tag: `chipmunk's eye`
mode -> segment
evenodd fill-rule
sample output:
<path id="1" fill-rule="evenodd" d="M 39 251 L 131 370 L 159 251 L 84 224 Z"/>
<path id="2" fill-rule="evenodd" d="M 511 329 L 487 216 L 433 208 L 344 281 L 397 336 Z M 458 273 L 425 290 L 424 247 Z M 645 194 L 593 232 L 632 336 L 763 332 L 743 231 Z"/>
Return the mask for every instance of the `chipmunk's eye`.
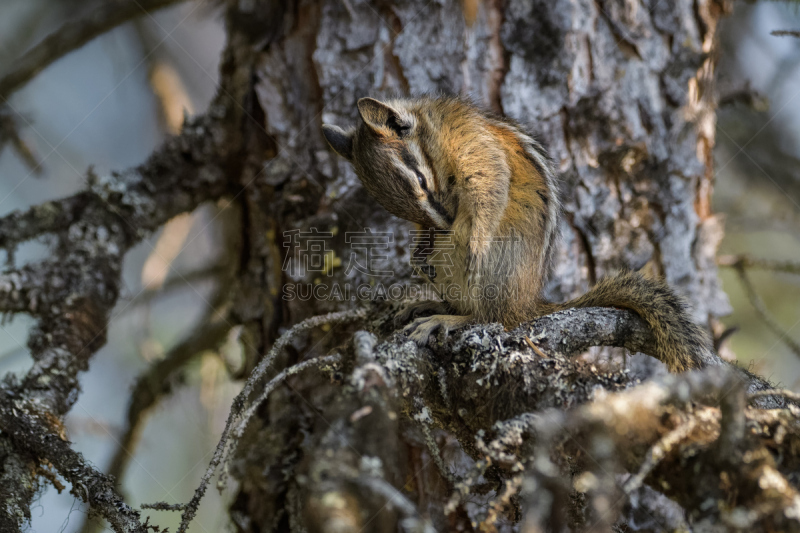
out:
<path id="1" fill-rule="evenodd" d="M 427 185 L 424 177 L 421 173 L 417 171 L 416 174 L 420 186 L 425 192 L 427 189 Z"/>

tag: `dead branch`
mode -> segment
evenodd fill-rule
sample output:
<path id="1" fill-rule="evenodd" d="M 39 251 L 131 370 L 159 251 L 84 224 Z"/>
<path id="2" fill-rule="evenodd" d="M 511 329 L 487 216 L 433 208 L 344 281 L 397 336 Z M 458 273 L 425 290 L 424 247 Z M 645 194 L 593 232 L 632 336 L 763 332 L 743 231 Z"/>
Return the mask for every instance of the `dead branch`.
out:
<path id="1" fill-rule="evenodd" d="M 201 319 L 200 326 L 167 353 L 165 357 L 148 368 L 137 380 L 130 397 L 125 429 L 118 442 L 107 473 L 117 480 L 121 479 L 134 452 L 146 414 L 163 396 L 169 394 L 177 377 L 176 374 L 198 355 L 204 351 L 216 349 L 223 343 L 233 325 L 225 319 L 211 323 Z"/>
<path id="2" fill-rule="evenodd" d="M 457 381 L 447 383 L 449 392 L 466 386 L 468 390 L 487 386 L 495 374 L 500 372 L 509 373 L 516 382 L 528 384 L 532 378 L 522 364 L 533 364 L 545 368 L 559 368 L 575 355 L 582 353 L 592 346 L 610 346 L 623 347 L 634 353 L 653 353 L 655 344 L 649 328 L 636 314 L 625 310 L 601 308 L 567 310 L 538 318 L 506 333 L 497 325 L 471 327 L 431 346 L 432 357 L 441 364 L 459 359 L 461 354 L 484 354 L 486 359 L 474 358 Z M 500 419 L 513 417 L 522 412 L 539 410 L 542 406 L 531 402 L 522 387 L 504 394 L 506 401 L 494 398 L 482 404 L 479 399 L 485 394 L 476 389 L 476 403 L 480 412 L 494 404 L 517 405 L 521 402 L 527 403 L 525 411 L 510 413 Z M 403 342 L 404 337 L 397 335 L 378 347 L 377 351 L 387 350 L 386 358 L 410 349 L 410 343 Z M 616 390 L 627 385 L 625 378 L 615 384 L 616 374 L 610 373 L 592 378 L 602 381 L 605 390 Z M 737 369 L 744 376 L 751 391 L 768 388 L 768 382 Z M 401 375 L 408 386 L 418 387 L 416 375 L 424 372 L 413 372 L 409 369 Z M 705 359 L 708 366 L 730 366 L 713 353 L 706 353 Z M 584 401 L 590 397 L 590 391 L 581 394 L 580 388 L 574 388 L 570 396 L 571 401 Z M 533 339 L 549 357 L 543 358 L 529 346 L 527 339 Z M 471 377 L 478 381 L 470 385 Z"/>
<path id="3" fill-rule="evenodd" d="M 186 504 L 181 503 L 177 504 L 169 504 L 165 502 L 155 502 L 150 504 L 142 504 L 140 508 L 145 509 L 164 510 L 171 511 L 180 511 L 185 509 Z"/>
<path id="4" fill-rule="evenodd" d="M 319 367 L 321 368 L 341 362 L 341 356 L 337 354 L 327 356 L 322 356 L 303 361 L 285 369 L 279 373 L 264 386 L 264 390 L 260 393 L 257 399 L 253 401 L 241 417 L 241 419 L 233 432 L 231 445 L 226 456 L 221 462 L 225 467 L 236 454 L 239 442 L 249 422 L 255 415 L 259 407 L 263 405 L 275 389 L 289 377 L 296 375 L 309 368 L 314 367 Z M 223 470 L 220 476 L 219 484 L 224 485 L 227 481 L 227 471 Z"/>
<path id="5" fill-rule="evenodd" d="M 212 102 L 210 112 L 186 123 L 180 136 L 169 138 L 145 163 L 129 170 L 98 176 L 89 171 L 87 189 L 69 198 L 23 212 L 13 213 L 0 219 L 0 232 L 4 246 L 12 247 L 25 240 L 49 233 L 57 239 L 52 259 L 4 273 L 0 290 L 0 305 L 5 311 L 30 313 L 39 320 L 28 338 L 34 365 L 21 381 L 6 382 L 2 387 L 5 398 L 22 399 L 57 422 L 75 402 L 79 388 L 78 374 L 87 369 L 89 359 L 104 343 L 108 317 L 119 296 L 122 260 L 128 250 L 177 214 L 193 210 L 202 203 L 230 193 L 238 176 L 235 171 L 242 144 L 250 139 L 241 126 L 252 102 L 249 98 L 256 55 L 248 40 L 232 29 L 224 54 L 219 101 Z M 17 458 L 30 466 L 23 470 L 3 470 L 1 484 L 15 487 L 14 475 L 32 489 L 0 494 L 1 504 L 14 528 L 19 529 L 24 521 L 37 486 L 37 460 L 48 461 L 80 490 L 76 493 L 119 531 L 144 531 L 152 527 L 138 522 L 138 514 L 123 504 L 108 478 L 84 465 L 82 458 L 65 443 L 45 450 L 38 448 L 36 437 L 14 439 L 12 429 L 29 430 L 47 442 L 52 439 L 44 428 L 31 425 L 33 419 L 20 409 L 5 409 L 2 413 L 2 440 L 13 444 L 5 463 L 14 465 Z"/>
<path id="6" fill-rule="evenodd" d="M 196 270 L 167 278 L 160 287 L 153 289 L 148 289 L 135 296 L 130 302 L 128 309 L 134 308 L 152 303 L 156 299 L 173 293 L 176 291 L 190 287 L 197 282 L 206 282 L 217 279 L 221 275 L 226 273 L 230 269 L 225 265 L 216 265 Z"/>
<path id="7" fill-rule="evenodd" d="M 759 269 L 796 274 L 800 274 L 800 263 L 789 261 L 779 261 L 757 258 L 744 254 L 737 255 L 722 255 L 717 258 L 717 265 L 726 267 Z"/>
<path id="8" fill-rule="evenodd" d="M 765 95 L 755 90 L 747 80 L 746 82 L 721 93 L 718 98 L 718 104 L 720 108 L 730 106 L 739 103 L 757 112 L 763 112 L 769 110 L 769 100 Z"/>
<path id="9" fill-rule="evenodd" d="M 748 395 L 748 399 L 751 401 L 755 399 L 773 396 L 781 396 L 795 402 L 800 402 L 800 394 L 788 390 L 782 389 L 771 389 L 767 390 L 763 390 L 751 393 Z"/>
<path id="10" fill-rule="evenodd" d="M 13 116 L 11 112 L 0 112 L 0 151 L 7 143 L 11 146 L 20 158 L 28 167 L 32 173 L 41 174 L 41 166 L 39 165 L 33 149 L 29 144 L 25 142 L 19 132 L 23 120 L 18 116 Z"/>
<path id="11" fill-rule="evenodd" d="M 121 496 L 115 490 L 113 480 L 91 466 L 82 455 L 71 448 L 70 443 L 61 436 L 60 422 L 47 412 L 17 396 L 6 394 L 0 399 L 0 430 L 14 445 L 17 450 L 25 450 L 27 454 L 39 460 L 45 460 L 54 466 L 57 472 L 72 485 L 71 493 L 77 498 L 89 504 L 95 512 L 107 520 L 114 530 L 120 533 L 147 533 L 151 529 L 140 522 L 140 513 L 126 504 Z"/>
<path id="12" fill-rule="evenodd" d="M 90 201 L 90 194 L 82 193 L 65 199 L 48 202 L 34 206 L 25 211 L 16 211 L 8 214 L 0 219 L 0 248 L 9 249 L 20 243 L 30 240 L 46 233 L 57 232 L 70 225 L 79 218 L 82 210 Z"/>
<path id="13" fill-rule="evenodd" d="M 560 506 L 570 499 L 569 488 L 560 486 L 559 462 L 548 467 L 538 463 L 542 453 L 553 454 L 562 446 L 577 443 L 569 452 L 591 475 L 586 484 L 593 511 L 609 528 L 620 509 L 615 493 L 625 494 L 614 475 L 622 469 L 641 472 L 628 486 L 631 491 L 644 480 L 663 491 L 659 480 L 677 487 L 666 492 L 694 513 L 700 501 L 680 499 L 686 484 L 707 482 L 708 469 L 689 474 L 673 465 L 682 459 L 684 439 L 720 457 L 720 448 L 737 450 L 724 456 L 732 461 L 747 449 L 743 395 L 744 386 L 755 390 L 769 385 L 727 364 L 710 365 L 706 372 L 666 376 L 660 381 L 637 386 L 625 372 L 598 373 L 587 364 L 565 357 L 595 344 L 626 346 L 634 350 L 652 349 L 653 341 L 646 326 L 631 312 L 609 309 L 581 309 L 545 316 L 508 333 L 496 326 L 473 326 L 422 350 L 395 332 L 381 344 L 369 333 L 357 332 L 347 353 L 356 364 L 345 386 L 319 415 L 325 426 L 309 433 L 318 439 L 308 452 L 309 462 L 298 475 L 309 483 L 300 487 L 306 509 L 314 510 L 304 520 L 310 531 L 322 531 L 321 524 L 335 522 L 381 532 L 396 520 L 352 483 L 375 456 L 382 457 L 396 447 L 395 413 L 402 412 L 410 420 L 426 405 L 430 423 L 454 433 L 467 453 L 476 461 L 476 469 L 455 483 L 460 495 L 447 509 L 456 510 L 458 500 L 474 493 L 490 465 L 502 466 L 499 482 L 505 487 L 497 500 L 488 501 L 490 522 L 496 520 L 502 510 L 512 508 L 520 490 L 527 494 L 523 499 L 553 506 L 540 520 L 553 526 Z M 551 356 L 542 359 L 524 338 L 535 338 Z M 387 520 L 379 525 L 359 521 L 365 509 L 377 520 Z M 540 451 L 531 453 L 528 439 L 535 434 Z M 389 322 L 378 317 L 371 325 L 379 331 Z M 695 411 L 692 401 L 709 403 L 712 407 Z M 544 498 L 533 486 L 548 487 L 551 496 Z M 378 477 L 391 483 L 393 473 L 380 471 Z M 697 441 L 693 428 L 702 428 L 705 440 Z M 773 520 L 776 515 L 765 512 L 758 520 Z M 686 478 L 680 488 L 672 476 Z M 485 432 L 496 436 L 488 441 L 480 437 Z M 720 517 L 724 510 L 704 511 Z M 771 406 L 784 406 L 773 397 Z M 393 464 L 382 459 L 374 464 Z M 528 506 L 527 514 L 539 512 Z M 607 395 L 597 391 L 619 391 Z M 730 394 L 740 385 L 740 393 Z"/>
<path id="14" fill-rule="evenodd" d="M 647 454 L 645 459 L 637 473 L 629 478 L 625 484 L 624 489 L 625 493 L 629 495 L 641 487 L 644 480 L 672 449 L 688 438 L 697 426 L 697 419 L 692 419 L 686 423 L 680 425 L 665 435 L 651 447 Z"/>
<path id="15" fill-rule="evenodd" d="M 796 356 L 800 357 L 800 343 L 796 342 L 790 335 L 788 331 L 785 331 L 767 309 L 765 304 L 756 291 L 751 282 L 743 263 L 736 263 L 735 268 L 736 272 L 751 304 L 756 311 L 758 315 L 765 324 Z"/>
<path id="16" fill-rule="evenodd" d="M 622 467 L 640 473 L 626 485 L 628 494 L 651 476 L 693 476 L 683 469 L 662 464 L 681 460 L 682 442 L 687 439 L 696 446 L 695 427 L 711 437 L 702 441 L 710 466 L 724 459 L 733 463 L 747 450 L 749 417 L 744 411 L 744 388 L 753 391 L 770 387 L 767 382 L 725 363 L 711 364 L 705 372 L 666 376 L 659 382 L 636 386 L 625 373 L 596 373 L 585 364 L 565 357 L 597 344 L 623 346 L 636 351 L 653 349 L 649 331 L 636 315 L 622 310 L 582 308 L 542 317 L 509 333 L 488 325 L 469 328 L 433 345 L 430 349 L 420 349 L 396 333 L 374 348 L 377 365 L 365 366 L 396 390 L 406 410 L 415 413 L 420 398 L 428 405 L 435 423 L 457 436 L 464 449 L 483 467 L 468 476 L 472 483 L 457 483 L 461 497 L 469 492 L 489 464 L 517 464 L 529 472 L 524 443 L 533 434 L 542 447 L 533 457 L 556 452 L 564 437 L 582 435 L 573 457 L 582 457 L 593 477 L 587 488 L 595 502 L 618 501 L 611 492 L 624 492 L 611 474 Z M 532 483 L 551 495 L 525 496 L 557 506 L 570 499 L 569 490 L 559 486 L 556 462 L 550 467 L 540 466 L 530 472 L 540 480 Z M 717 471 L 711 466 L 679 486 L 673 479 L 663 485 L 675 488 L 666 492 L 694 513 L 699 500 L 682 499 L 687 484 L 707 482 L 706 473 Z M 787 407 L 775 394 L 756 394 L 768 403 L 761 407 Z M 592 512 L 610 519 L 620 511 L 603 503 Z M 534 338 L 552 357 L 541 358 L 529 345 L 525 337 Z M 553 526 L 559 512 L 552 509 L 539 518 Z M 694 412 L 689 401 L 703 402 L 718 407 Z M 757 520 L 781 522 L 772 511 L 764 512 Z M 478 436 L 482 430 L 498 437 L 483 444 Z M 596 391 L 619 391 L 615 394 L 598 396 Z M 616 442 L 614 450 L 607 449 L 609 438 Z M 783 498 L 769 503 L 776 510 Z M 790 472 L 792 464 L 785 464 L 781 471 Z M 717 509 L 717 518 L 721 519 L 725 509 Z M 756 492 L 752 497 L 759 500 L 765 495 Z M 499 501 L 491 508 L 498 509 L 505 505 Z M 761 476 L 755 469 L 746 475 Z M 586 404 L 574 411 L 568 407 Z M 707 427 L 713 419 L 716 429 Z M 740 480 L 749 484 L 753 477 Z M 652 485 L 663 490 L 656 480 Z M 443 404 L 459 406 L 454 410 Z"/>
<path id="17" fill-rule="evenodd" d="M 103 3 L 82 19 L 68 22 L 12 63 L 13 67 L 0 75 L 0 99 L 5 101 L 8 96 L 26 83 L 42 70 L 61 57 L 87 43 L 96 37 L 129 20 L 149 13 L 184 0 L 141 0 L 134 2 L 123 0 L 112 0 Z"/>
<path id="18" fill-rule="evenodd" d="M 363 319 L 367 312 L 363 308 L 349 311 L 337 312 L 309 318 L 294 326 L 277 340 L 271 349 L 261 360 L 246 382 L 242 390 L 233 400 L 231 409 L 221 436 L 211 460 L 194 495 L 184 510 L 178 532 L 183 533 L 195 515 L 212 476 L 223 459 L 230 435 L 235 423 L 241 419 L 250 401 L 251 396 L 257 384 L 261 382 L 266 372 L 280 353 L 299 333 L 324 324 L 335 324 Z"/>
<path id="19" fill-rule="evenodd" d="M 595 435 L 601 435 L 616 447 L 615 455 L 627 469 L 641 463 L 640 470 L 650 470 L 650 482 L 683 505 L 698 520 L 732 521 L 739 511 L 731 510 L 726 504 L 704 509 L 701 501 L 723 501 L 735 493 L 739 509 L 758 509 L 748 518 L 747 525 L 790 530 L 798 527 L 797 517 L 783 512 L 796 501 L 797 494 L 784 478 L 794 467 L 792 460 L 777 465 L 761 446 L 775 444 L 766 433 L 759 444 L 745 437 L 744 425 L 725 423 L 725 402 L 730 404 L 731 389 L 741 383 L 740 376 L 723 367 L 714 367 L 704 371 L 668 377 L 659 382 L 649 382 L 622 392 L 602 396 L 576 410 L 544 413 L 532 421 L 533 432 L 539 436 L 548 435 L 545 442 L 558 443 L 553 435 L 563 435 L 563 454 L 574 454 L 579 465 L 592 466 L 593 456 L 585 443 Z M 752 458 L 746 463 L 736 459 L 740 454 L 724 455 L 719 448 L 733 445 Z M 548 496 L 544 493 L 546 484 L 539 482 L 528 498 L 556 497 L 551 488 Z M 748 435 L 753 435 L 752 422 L 758 421 L 757 411 L 747 413 Z M 796 415 L 783 430 L 796 435 L 798 426 Z M 691 407 L 690 401 L 722 406 L 722 413 L 715 407 Z M 539 516 L 538 523 L 548 523 L 550 515 L 535 511 Z M 660 448 L 658 462 L 650 454 L 654 447 Z M 686 424 L 695 425 L 695 430 L 690 432 L 685 429 Z M 726 483 L 720 486 L 720 471 Z M 673 441 L 668 451 L 665 441 Z M 683 440 L 689 441 L 684 445 L 677 443 Z"/>
<path id="20" fill-rule="evenodd" d="M 770 35 L 777 36 L 786 36 L 800 38 L 800 30 L 773 30 Z"/>
<path id="21" fill-rule="evenodd" d="M 280 372 L 271 380 L 265 385 L 263 390 L 242 415 L 239 424 L 234 432 L 234 437 L 238 439 L 243 433 L 247 424 L 254 415 L 256 411 L 268 398 L 270 394 L 275 388 L 289 377 L 298 374 L 307 369 L 313 367 L 319 367 L 336 363 L 342 359 L 339 355 L 334 355 L 318 357 L 306 360 L 285 369 Z M 232 448 L 232 454 L 235 453 L 235 444 Z"/>

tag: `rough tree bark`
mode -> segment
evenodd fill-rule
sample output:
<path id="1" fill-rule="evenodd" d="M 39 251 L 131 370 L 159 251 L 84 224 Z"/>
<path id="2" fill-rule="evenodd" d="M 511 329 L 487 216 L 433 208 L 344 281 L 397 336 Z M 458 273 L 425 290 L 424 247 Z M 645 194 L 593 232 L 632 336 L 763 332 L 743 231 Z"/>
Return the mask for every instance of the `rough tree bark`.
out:
<path id="1" fill-rule="evenodd" d="M 469 93 L 482 104 L 530 125 L 549 146 L 561 172 L 565 210 L 557 266 L 547 294 L 556 301 L 575 296 L 617 268 L 646 269 L 663 276 L 695 305 L 695 318 L 711 328 L 729 306 L 718 284 L 714 256 L 723 229 L 710 208 L 714 135 L 714 39 L 719 18 L 728 8 L 726 1 L 565 0 L 311 1 L 228 0 L 224 5 L 228 39 L 220 67 L 221 86 L 213 104 L 140 167 L 107 176 L 92 176 L 86 192 L 0 219 L 0 245 L 7 248 L 45 233 L 58 237 L 52 261 L 10 269 L 0 277 L 0 309 L 33 314 L 40 322 L 29 341 L 36 363 L 26 377 L 5 379 L 0 396 L 0 500 L 3 532 L 22 528 L 39 484 L 58 473 L 116 532 L 153 529 L 117 493 L 112 477 L 124 475 L 125 460 L 115 460 L 108 478 L 68 447 L 59 424 L 79 393 L 77 378 L 99 346 L 119 290 L 120 263 L 126 251 L 174 216 L 225 196 L 238 216 L 235 244 L 208 322 L 140 379 L 133 393 L 125 442 L 132 445 L 144 412 L 169 390 L 169 377 L 201 350 L 216 347 L 235 324 L 252 370 L 262 361 L 278 374 L 267 387 L 262 379 L 233 404 L 231 452 L 222 441 L 217 457 L 240 486 L 229 512 L 238 531 L 505 531 L 800 527 L 796 469 L 800 427 L 796 408 L 773 396 L 752 399 L 760 408 L 746 410 L 747 394 L 768 384 L 722 365 L 694 375 L 664 376 L 643 384 L 620 366 L 587 363 L 572 357 L 595 344 L 648 352 L 653 342 L 640 320 L 626 311 L 590 309 L 547 316 L 507 333 L 495 325 L 477 325 L 421 351 L 394 331 L 392 302 L 353 302 L 346 298 L 287 298 L 286 287 L 384 285 L 411 282 L 409 226 L 378 209 L 361 188 L 351 168 L 327 149 L 319 129 L 322 123 L 355 124 L 357 97 L 427 92 Z M 347 266 L 365 252 L 352 235 L 365 229 L 393 234 L 377 266 L 392 275 L 375 276 Z M 293 333 L 270 351 L 283 330 L 310 317 L 366 305 L 369 311 L 309 322 L 328 326 Z M 315 232 L 326 248 L 320 270 L 298 268 L 314 258 L 290 239 Z M 184 529 L 194 514 L 206 485 L 183 510 Z M 639 377 L 659 374 L 649 362 Z M 253 403 L 263 390 L 272 392 L 263 404 Z"/>

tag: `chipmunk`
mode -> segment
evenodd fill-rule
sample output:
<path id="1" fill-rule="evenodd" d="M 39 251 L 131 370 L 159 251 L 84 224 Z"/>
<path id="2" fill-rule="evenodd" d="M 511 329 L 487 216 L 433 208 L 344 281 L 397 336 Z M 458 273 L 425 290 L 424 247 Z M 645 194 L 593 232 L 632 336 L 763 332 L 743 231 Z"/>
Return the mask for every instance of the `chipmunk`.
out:
<path id="1" fill-rule="evenodd" d="M 635 311 L 651 328 L 657 343 L 656 356 L 674 373 L 705 366 L 711 347 L 710 335 L 690 320 L 684 300 L 663 283 L 629 271 L 601 280 L 586 295 L 562 304 L 547 302 L 542 296 L 543 285 L 549 273 L 558 236 L 558 223 L 561 209 L 556 171 L 544 148 L 515 121 L 493 115 L 458 97 L 422 97 L 381 101 L 365 97 L 356 102 L 362 123 L 348 131 L 332 125 L 323 125 L 324 136 L 335 152 L 350 161 L 368 193 L 391 213 L 430 231 L 431 238 L 426 250 L 413 254 L 424 261 L 446 249 L 452 269 L 434 265 L 419 270 L 442 289 L 443 302 L 424 302 L 401 313 L 402 320 L 421 310 L 435 310 L 440 313 L 416 319 L 403 329 L 417 344 L 426 345 L 432 333 L 442 327 L 446 332 L 473 323 L 500 322 L 509 329 L 531 319 L 565 309 L 592 307 L 617 307 Z"/>

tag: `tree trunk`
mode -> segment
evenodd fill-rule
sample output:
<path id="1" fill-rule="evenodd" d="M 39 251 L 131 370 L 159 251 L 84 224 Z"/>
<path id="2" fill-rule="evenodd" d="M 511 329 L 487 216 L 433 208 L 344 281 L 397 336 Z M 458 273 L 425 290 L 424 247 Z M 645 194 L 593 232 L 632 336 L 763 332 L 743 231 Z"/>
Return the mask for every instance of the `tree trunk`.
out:
<path id="1" fill-rule="evenodd" d="M 268 47 L 258 72 L 257 95 L 265 114 L 265 127 L 279 152 L 248 185 L 262 191 L 254 208 L 266 209 L 277 239 L 296 253 L 303 247 L 290 246 L 289 230 L 318 231 L 345 268 L 353 253 L 360 257 L 365 251 L 347 245 L 347 233 L 369 230 L 390 232 L 395 239 L 380 267 L 394 274 L 374 277 L 386 284 L 408 280 L 411 225 L 390 217 L 369 198 L 359 184 L 351 165 L 329 150 L 319 130 L 322 122 L 345 126 L 358 124 L 355 102 L 359 97 L 430 93 L 468 94 L 480 103 L 528 125 L 547 144 L 561 172 L 565 210 L 557 265 L 547 296 L 561 301 L 584 292 L 599 278 L 624 268 L 652 270 L 691 300 L 697 321 L 707 324 L 728 311 L 728 302 L 718 283 L 713 255 L 722 233 L 720 222 L 709 209 L 712 183 L 711 151 L 714 145 L 713 48 L 715 27 L 723 5 L 713 2 L 641 5 L 636 2 L 402 2 L 398 4 L 335 1 L 294 5 L 285 10 L 279 37 Z M 282 300 L 282 324 L 292 324 L 305 317 L 336 308 L 335 303 L 296 299 Z M 355 285 L 370 280 L 342 267 L 322 274 L 326 282 Z M 284 283 L 313 282 L 321 271 L 315 270 L 304 277 L 290 276 L 273 280 L 277 289 Z M 291 264 L 301 264 L 307 259 L 296 255 Z"/>

